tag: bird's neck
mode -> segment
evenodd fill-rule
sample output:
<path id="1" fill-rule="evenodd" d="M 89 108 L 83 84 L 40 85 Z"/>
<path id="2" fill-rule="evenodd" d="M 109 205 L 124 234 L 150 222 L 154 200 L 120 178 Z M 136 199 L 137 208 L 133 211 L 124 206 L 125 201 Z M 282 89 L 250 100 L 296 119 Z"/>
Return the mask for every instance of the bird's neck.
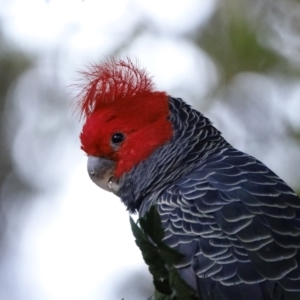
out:
<path id="1" fill-rule="evenodd" d="M 143 215 L 151 205 L 159 196 L 162 192 L 170 186 L 178 179 L 191 171 L 202 163 L 206 158 L 222 149 L 230 146 L 224 139 L 216 128 L 212 126 L 211 122 L 200 113 L 179 99 L 169 97 L 170 109 L 170 120 L 173 126 L 174 133 L 172 139 L 161 147 L 155 150 L 148 159 L 141 162 L 128 173 L 124 175 L 121 179 L 120 197 L 130 212 L 139 211 L 139 215 Z"/>

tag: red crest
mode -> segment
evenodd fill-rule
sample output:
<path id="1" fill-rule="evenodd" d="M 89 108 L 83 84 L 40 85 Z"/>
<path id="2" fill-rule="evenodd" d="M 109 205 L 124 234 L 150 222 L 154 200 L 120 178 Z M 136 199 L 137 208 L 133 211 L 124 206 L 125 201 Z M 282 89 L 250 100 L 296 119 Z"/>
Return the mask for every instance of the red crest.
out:
<path id="1" fill-rule="evenodd" d="M 147 74 L 146 70 L 133 63 L 129 58 L 116 60 L 112 58 L 111 59 L 101 64 L 93 65 L 86 71 L 81 72 L 88 82 L 83 89 L 80 95 L 81 99 L 79 103 L 80 112 L 86 119 L 91 113 L 100 109 L 103 104 L 120 100 L 126 98 L 131 98 L 137 95 L 147 94 L 153 92 L 153 86 L 152 78 Z"/>

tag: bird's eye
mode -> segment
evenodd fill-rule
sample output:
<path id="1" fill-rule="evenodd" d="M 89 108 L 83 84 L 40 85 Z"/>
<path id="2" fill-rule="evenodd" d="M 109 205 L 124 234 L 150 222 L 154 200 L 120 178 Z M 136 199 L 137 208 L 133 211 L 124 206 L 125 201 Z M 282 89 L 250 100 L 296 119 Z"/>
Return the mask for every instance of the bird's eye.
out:
<path id="1" fill-rule="evenodd" d="M 114 133 L 111 138 L 111 140 L 113 144 L 117 144 L 121 143 L 124 139 L 124 134 L 119 132 L 118 133 Z"/>

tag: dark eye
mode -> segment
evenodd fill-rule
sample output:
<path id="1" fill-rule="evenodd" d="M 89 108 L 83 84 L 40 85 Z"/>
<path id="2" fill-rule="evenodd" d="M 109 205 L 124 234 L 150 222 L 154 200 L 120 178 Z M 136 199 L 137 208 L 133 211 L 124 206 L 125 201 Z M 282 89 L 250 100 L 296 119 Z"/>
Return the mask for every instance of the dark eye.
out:
<path id="1" fill-rule="evenodd" d="M 124 139 L 124 134 L 122 133 L 117 132 L 119 133 L 114 133 L 111 138 L 111 140 L 113 144 L 117 144 L 121 143 Z"/>

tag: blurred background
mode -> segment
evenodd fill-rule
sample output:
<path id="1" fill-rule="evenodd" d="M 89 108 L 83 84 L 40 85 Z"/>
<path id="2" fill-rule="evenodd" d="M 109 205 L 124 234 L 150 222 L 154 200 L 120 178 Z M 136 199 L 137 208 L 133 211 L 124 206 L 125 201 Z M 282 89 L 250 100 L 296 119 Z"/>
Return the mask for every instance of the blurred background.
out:
<path id="1" fill-rule="evenodd" d="M 100 190 L 89 180 L 86 170 L 86 157 L 81 150 L 78 137 L 82 126 L 74 109 L 74 100 L 78 91 L 74 85 L 80 77 L 78 71 L 109 56 L 138 58 L 153 76 L 157 89 L 166 90 L 171 95 L 182 98 L 208 116 L 234 146 L 260 159 L 296 190 L 300 192 L 300 0 L 212 0 L 208 1 L 188 0 L 181 1 L 163 0 L 0 0 L 0 168 L 0 300 L 92 300 L 96 299 L 125 300 L 146 299 L 153 291 L 151 279 L 133 239 L 129 225 L 128 214 L 118 198 Z"/>

